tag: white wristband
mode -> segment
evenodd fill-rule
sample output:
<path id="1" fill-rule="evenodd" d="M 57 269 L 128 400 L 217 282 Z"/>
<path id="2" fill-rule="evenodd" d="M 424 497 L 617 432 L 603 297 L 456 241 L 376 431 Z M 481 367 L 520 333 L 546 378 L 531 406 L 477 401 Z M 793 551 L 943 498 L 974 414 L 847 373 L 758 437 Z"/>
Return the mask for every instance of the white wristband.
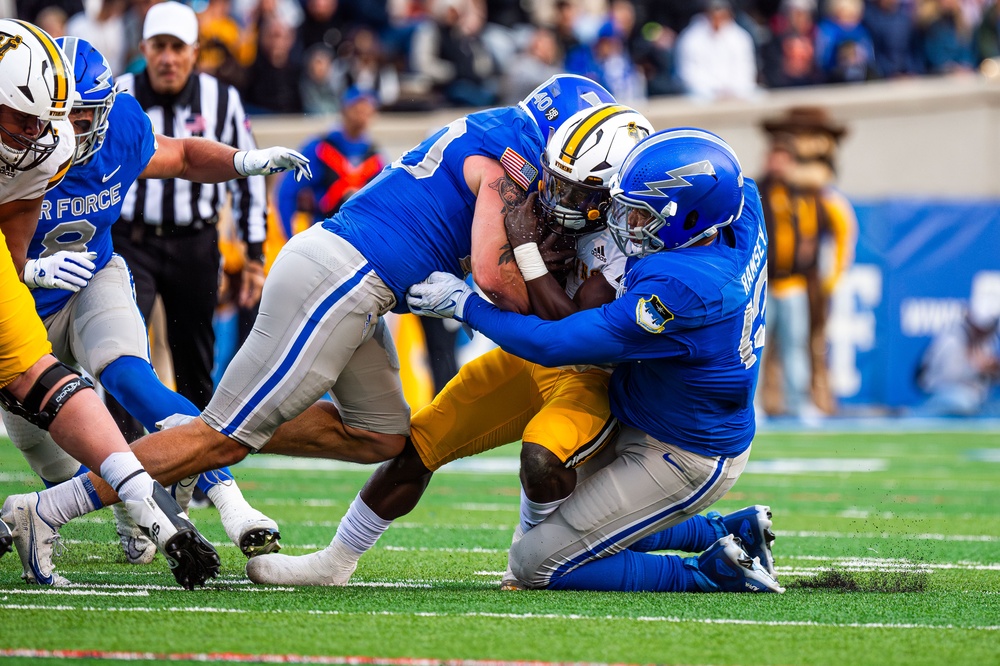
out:
<path id="1" fill-rule="evenodd" d="M 529 281 L 542 277 L 549 272 L 541 256 L 536 243 L 527 243 L 522 245 L 515 247 L 513 251 L 516 262 L 524 280 Z"/>

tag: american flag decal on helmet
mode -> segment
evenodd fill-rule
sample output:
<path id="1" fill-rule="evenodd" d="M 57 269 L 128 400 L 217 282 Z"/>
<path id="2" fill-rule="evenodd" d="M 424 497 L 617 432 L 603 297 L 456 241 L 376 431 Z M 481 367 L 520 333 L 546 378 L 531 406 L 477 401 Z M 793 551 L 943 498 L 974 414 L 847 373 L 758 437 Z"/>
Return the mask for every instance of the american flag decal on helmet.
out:
<path id="1" fill-rule="evenodd" d="M 507 147 L 500 159 L 500 162 L 508 176 L 525 190 L 528 191 L 533 183 L 538 177 L 538 170 L 512 149 Z"/>

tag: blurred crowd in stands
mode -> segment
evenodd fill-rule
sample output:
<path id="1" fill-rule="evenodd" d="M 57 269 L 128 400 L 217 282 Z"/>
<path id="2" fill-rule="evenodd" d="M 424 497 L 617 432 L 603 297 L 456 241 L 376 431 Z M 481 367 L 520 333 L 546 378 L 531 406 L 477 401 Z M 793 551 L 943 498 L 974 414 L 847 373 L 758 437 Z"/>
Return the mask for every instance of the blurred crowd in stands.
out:
<path id="1" fill-rule="evenodd" d="M 414 111 L 441 106 L 478 107 L 516 102 L 552 73 L 565 71 L 583 74 L 601 82 L 626 104 L 662 95 L 687 95 L 707 100 L 750 98 L 763 89 L 916 76 L 970 74 L 1000 54 L 1000 16 L 996 0 L 192 0 L 200 22 L 200 67 L 240 88 L 247 108 L 256 113 L 334 113 L 344 92 L 353 86 L 375 93 L 383 110 Z M 116 74 L 142 67 L 138 44 L 148 0 L 0 0 L 0 12 L 35 22 L 55 36 L 70 34 L 90 39 L 108 57 Z"/>

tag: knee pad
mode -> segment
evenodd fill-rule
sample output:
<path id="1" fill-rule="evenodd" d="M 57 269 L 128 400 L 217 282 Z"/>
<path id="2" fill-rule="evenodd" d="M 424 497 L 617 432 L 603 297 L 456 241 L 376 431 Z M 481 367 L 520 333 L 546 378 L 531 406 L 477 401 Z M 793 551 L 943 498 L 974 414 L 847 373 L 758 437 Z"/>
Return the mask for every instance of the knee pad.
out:
<path id="1" fill-rule="evenodd" d="M 0 406 L 13 414 L 21 417 L 40 428 L 47 431 L 61 409 L 76 392 L 86 389 L 92 389 L 94 385 L 92 381 L 80 375 L 66 364 L 58 361 L 40 374 L 28 393 L 24 402 L 20 402 L 6 389 L 0 390 Z M 42 405 L 45 395 L 65 377 L 72 377 Z"/>

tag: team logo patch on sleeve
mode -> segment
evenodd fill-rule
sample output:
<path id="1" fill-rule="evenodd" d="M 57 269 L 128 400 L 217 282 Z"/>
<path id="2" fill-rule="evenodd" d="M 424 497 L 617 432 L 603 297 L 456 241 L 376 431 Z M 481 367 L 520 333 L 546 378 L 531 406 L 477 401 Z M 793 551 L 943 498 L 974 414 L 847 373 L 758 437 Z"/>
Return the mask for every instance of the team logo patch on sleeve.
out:
<path id="1" fill-rule="evenodd" d="M 660 333 L 664 330 L 666 323 L 674 319 L 674 314 L 669 311 L 663 304 L 658 297 L 654 293 L 647 299 L 641 297 L 636 307 L 636 323 L 643 328 L 648 331 L 655 334 Z"/>
<path id="2" fill-rule="evenodd" d="M 508 176 L 525 190 L 528 191 L 533 183 L 538 177 L 538 170 L 515 151 L 508 147 L 500 158 L 500 162 Z"/>

